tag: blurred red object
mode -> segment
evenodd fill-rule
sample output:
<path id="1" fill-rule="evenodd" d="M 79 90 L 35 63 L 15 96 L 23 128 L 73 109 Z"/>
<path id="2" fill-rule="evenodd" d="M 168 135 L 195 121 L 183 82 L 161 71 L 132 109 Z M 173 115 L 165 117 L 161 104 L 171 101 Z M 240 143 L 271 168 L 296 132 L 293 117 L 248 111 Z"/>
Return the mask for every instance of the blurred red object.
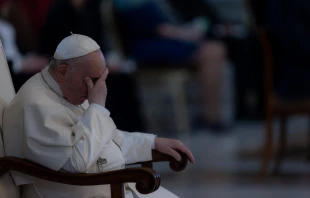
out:
<path id="1" fill-rule="evenodd" d="M 43 24 L 49 8 L 51 4 L 54 0 L 16 0 L 14 1 L 18 1 L 22 7 L 23 7 L 25 12 L 32 27 L 36 33 L 38 33 Z M 0 0 L 1 1 L 8 1 L 6 0 Z"/>
<path id="2" fill-rule="evenodd" d="M 0 6 L 2 17 L 10 23 L 12 24 L 15 29 L 16 33 L 16 41 L 20 51 L 24 54 L 37 49 L 37 39 L 41 28 L 45 20 L 48 11 L 51 4 L 54 0 L 0 0 Z"/>
<path id="3" fill-rule="evenodd" d="M 0 0 L 0 9 L 1 9 L 3 4 L 7 1 L 9 0 Z"/>

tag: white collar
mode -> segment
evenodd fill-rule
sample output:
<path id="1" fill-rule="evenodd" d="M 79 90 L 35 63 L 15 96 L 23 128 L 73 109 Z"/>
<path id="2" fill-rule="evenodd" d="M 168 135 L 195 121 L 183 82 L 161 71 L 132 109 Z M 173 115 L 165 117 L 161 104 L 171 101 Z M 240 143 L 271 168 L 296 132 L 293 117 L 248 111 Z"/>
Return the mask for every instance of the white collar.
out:
<path id="1" fill-rule="evenodd" d="M 52 76 L 49 72 L 49 67 L 45 67 L 41 72 L 43 78 L 47 84 L 58 96 L 63 97 L 64 97 L 64 96 L 59 86 Z"/>

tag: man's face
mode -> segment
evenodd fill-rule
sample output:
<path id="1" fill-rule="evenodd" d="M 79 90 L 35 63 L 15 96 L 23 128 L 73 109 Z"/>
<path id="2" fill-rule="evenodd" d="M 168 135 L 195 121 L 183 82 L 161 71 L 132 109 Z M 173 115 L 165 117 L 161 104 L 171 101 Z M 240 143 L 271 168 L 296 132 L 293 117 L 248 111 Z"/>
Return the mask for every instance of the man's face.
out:
<path id="1" fill-rule="evenodd" d="M 80 60 L 73 66 L 71 70 L 68 71 L 64 81 L 61 86 L 61 89 L 66 99 L 71 103 L 75 105 L 79 105 L 83 103 L 88 97 L 88 89 L 85 80 L 86 77 L 88 77 L 92 80 L 94 85 L 101 75 L 102 75 L 106 68 L 106 63 L 102 52 L 99 50 L 87 55 Z"/>

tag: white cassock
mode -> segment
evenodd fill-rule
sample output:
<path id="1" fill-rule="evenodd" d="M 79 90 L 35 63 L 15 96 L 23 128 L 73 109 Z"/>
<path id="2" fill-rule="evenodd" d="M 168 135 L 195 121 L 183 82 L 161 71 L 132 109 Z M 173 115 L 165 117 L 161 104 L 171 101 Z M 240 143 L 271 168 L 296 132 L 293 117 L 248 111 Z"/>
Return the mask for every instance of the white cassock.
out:
<path id="1" fill-rule="evenodd" d="M 49 73 L 47 67 L 39 73 L 32 77 L 20 90 L 10 104 L 4 111 L 3 126 L 5 149 L 7 155 L 27 159 L 54 170 L 59 171 L 96 173 L 120 169 L 124 168 L 126 164 L 142 161 L 147 161 L 152 159 L 151 151 L 153 147 L 155 136 L 151 134 L 135 133 L 130 133 L 118 130 L 109 115 L 109 112 L 102 106 L 94 104 L 89 105 L 87 101 L 80 106 L 76 106 L 70 103 L 64 98 L 60 88 Z M 45 198 L 79 198 L 102 197 L 106 198 L 110 197 L 110 185 L 92 186 L 74 186 L 55 183 L 37 179 L 13 172 L 13 177 L 15 181 L 16 185 L 22 185 L 22 189 L 23 197 L 30 198 L 42 197 Z M 132 184 L 126 184 L 126 198 L 133 197 L 159 197 L 168 198 L 176 196 L 163 188 L 149 195 L 140 195 L 136 190 Z M 105 163 L 101 166 L 98 162 L 98 159 Z"/>

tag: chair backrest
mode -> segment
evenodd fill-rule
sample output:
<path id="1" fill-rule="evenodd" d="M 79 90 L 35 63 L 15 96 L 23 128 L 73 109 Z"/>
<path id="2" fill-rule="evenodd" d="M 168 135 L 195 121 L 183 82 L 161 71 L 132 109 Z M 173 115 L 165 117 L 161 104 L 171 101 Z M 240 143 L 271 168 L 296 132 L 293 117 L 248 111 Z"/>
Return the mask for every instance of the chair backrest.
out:
<path id="1" fill-rule="evenodd" d="M 0 41 L 0 158 L 4 156 L 5 156 L 5 154 L 2 135 L 2 120 L 3 110 L 6 104 L 10 102 L 14 96 L 16 94 L 15 93 L 9 70 L 2 45 L 1 40 Z M 20 192 L 19 187 L 15 186 L 14 182 L 10 174 L 11 173 L 8 173 L 0 177 L 0 197 L 3 198 L 16 198 L 20 197 Z"/>
<path id="2" fill-rule="evenodd" d="M 5 156 L 4 147 L 2 135 L 2 126 L 3 110 L 4 108 L 7 103 L 0 97 L 0 157 L 1 157 Z"/>
<path id="3" fill-rule="evenodd" d="M 6 58 L 1 40 L 0 41 L 0 97 L 5 101 L 8 103 L 12 100 L 15 95 L 15 92 L 8 65 Z"/>
<path id="4" fill-rule="evenodd" d="M 264 81 L 265 107 L 266 117 L 269 117 L 272 110 L 274 106 L 274 100 L 275 96 L 274 89 L 274 60 L 273 51 L 270 32 L 268 31 L 267 20 L 268 1 L 264 0 L 261 1 L 247 0 L 247 4 L 251 14 L 251 24 L 257 35 L 263 53 L 264 65 Z"/>
<path id="5" fill-rule="evenodd" d="M 262 27 L 261 27 L 257 29 L 259 39 L 263 52 L 264 62 L 265 82 L 265 91 L 266 97 L 268 97 L 273 96 L 274 88 L 273 86 L 274 82 L 274 66 L 273 68 L 274 62 L 274 58 L 270 41 L 270 37 L 267 29 Z"/>

